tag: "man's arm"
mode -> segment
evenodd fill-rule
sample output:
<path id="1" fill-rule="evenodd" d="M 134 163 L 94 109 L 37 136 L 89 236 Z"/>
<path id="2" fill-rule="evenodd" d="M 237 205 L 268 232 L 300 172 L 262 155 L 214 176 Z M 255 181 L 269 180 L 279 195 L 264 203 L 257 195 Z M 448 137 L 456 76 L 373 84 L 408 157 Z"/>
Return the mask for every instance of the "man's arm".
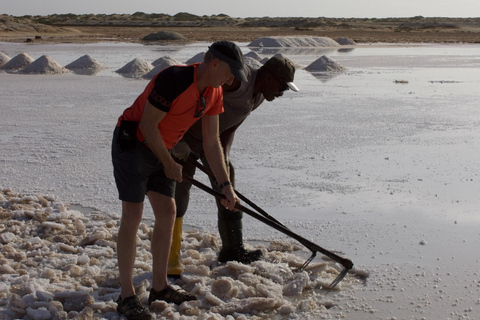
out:
<path id="1" fill-rule="evenodd" d="M 211 116 L 207 115 L 202 118 L 203 146 L 208 163 L 214 174 L 217 181 L 220 185 L 230 181 L 225 165 L 225 160 L 218 135 L 219 134 L 218 123 L 218 115 Z M 221 192 L 225 195 L 227 199 L 222 200 L 222 204 L 228 209 L 233 210 L 236 203 L 239 203 L 239 200 L 235 193 L 231 184 L 229 184 L 222 188 Z"/>
<path id="2" fill-rule="evenodd" d="M 147 101 L 139 125 L 140 130 L 142 133 L 148 146 L 151 150 L 161 162 L 163 164 L 165 175 L 170 179 L 180 182 L 182 181 L 182 166 L 175 162 L 169 153 L 165 145 L 161 134 L 158 129 L 158 124 L 162 121 L 166 114 L 165 112 L 156 108 Z"/>

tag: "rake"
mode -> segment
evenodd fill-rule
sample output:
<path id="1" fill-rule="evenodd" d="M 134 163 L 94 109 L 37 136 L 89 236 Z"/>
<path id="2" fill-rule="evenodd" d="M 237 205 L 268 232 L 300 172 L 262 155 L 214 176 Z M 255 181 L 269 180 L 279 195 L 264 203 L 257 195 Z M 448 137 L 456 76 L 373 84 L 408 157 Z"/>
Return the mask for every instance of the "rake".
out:
<path id="1" fill-rule="evenodd" d="M 239 198 L 258 212 L 256 212 L 240 204 L 236 204 L 235 208 L 242 211 L 256 219 L 289 236 L 298 241 L 311 251 L 311 255 L 297 271 L 303 271 L 313 260 L 316 256 L 318 251 L 321 253 L 342 265 L 344 268 L 329 286 L 329 290 L 327 293 L 334 289 L 336 285 L 341 282 L 346 275 L 353 267 L 353 262 L 350 260 L 342 257 L 324 248 L 297 234 L 263 210 L 235 189 L 235 192 Z M 225 199 L 224 195 L 189 176 L 183 173 L 183 178 L 187 181 L 218 199 Z M 213 173 L 207 168 L 198 162 L 195 155 L 191 153 L 188 161 L 190 162 L 205 173 L 210 177 L 213 177 Z"/>

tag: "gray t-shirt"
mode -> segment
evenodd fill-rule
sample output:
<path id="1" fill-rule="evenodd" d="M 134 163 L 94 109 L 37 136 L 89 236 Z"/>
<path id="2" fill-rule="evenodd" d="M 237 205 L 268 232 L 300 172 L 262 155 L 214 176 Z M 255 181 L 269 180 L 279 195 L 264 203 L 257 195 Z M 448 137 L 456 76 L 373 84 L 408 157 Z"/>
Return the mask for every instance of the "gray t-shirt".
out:
<path id="1" fill-rule="evenodd" d="M 265 100 L 263 94 L 253 94 L 254 84 L 259 70 L 257 70 L 248 65 L 245 65 L 245 70 L 248 82 L 242 82 L 239 88 L 233 92 L 223 92 L 224 108 L 224 112 L 219 115 L 219 128 L 220 134 L 232 127 L 240 123 Z M 190 137 L 191 137 L 198 141 L 202 141 L 202 121 L 199 120 L 185 133 L 187 144 Z"/>
<path id="2" fill-rule="evenodd" d="M 241 122 L 264 101 L 264 96 L 260 94 L 253 95 L 254 86 L 258 71 L 247 65 L 246 65 L 245 69 L 248 81 L 249 82 L 241 82 L 241 86 L 236 91 L 230 92 L 223 91 L 224 108 L 224 112 L 219 115 L 220 129 L 220 133 L 221 133 Z"/>

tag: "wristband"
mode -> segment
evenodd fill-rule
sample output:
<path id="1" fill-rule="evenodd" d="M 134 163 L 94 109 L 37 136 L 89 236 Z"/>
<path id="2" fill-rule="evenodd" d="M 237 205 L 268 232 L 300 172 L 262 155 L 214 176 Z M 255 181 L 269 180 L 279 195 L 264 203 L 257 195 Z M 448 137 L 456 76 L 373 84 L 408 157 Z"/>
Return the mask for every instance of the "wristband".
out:
<path id="1" fill-rule="evenodd" d="M 231 182 L 229 181 L 227 181 L 223 183 L 218 186 L 220 190 L 223 190 L 224 187 L 231 185 Z"/>

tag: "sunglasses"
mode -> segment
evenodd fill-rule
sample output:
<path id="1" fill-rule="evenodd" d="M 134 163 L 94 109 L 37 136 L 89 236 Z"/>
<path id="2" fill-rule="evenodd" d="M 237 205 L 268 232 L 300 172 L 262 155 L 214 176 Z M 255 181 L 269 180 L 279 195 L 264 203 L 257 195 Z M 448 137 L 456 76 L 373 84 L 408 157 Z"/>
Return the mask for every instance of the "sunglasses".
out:
<path id="1" fill-rule="evenodd" d="M 198 99 L 197 104 L 194 116 L 195 117 L 197 118 L 202 116 L 203 115 L 205 110 L 206 104 L 205 100 L 203 96 L 200 96 L 199 101 Z"/>

